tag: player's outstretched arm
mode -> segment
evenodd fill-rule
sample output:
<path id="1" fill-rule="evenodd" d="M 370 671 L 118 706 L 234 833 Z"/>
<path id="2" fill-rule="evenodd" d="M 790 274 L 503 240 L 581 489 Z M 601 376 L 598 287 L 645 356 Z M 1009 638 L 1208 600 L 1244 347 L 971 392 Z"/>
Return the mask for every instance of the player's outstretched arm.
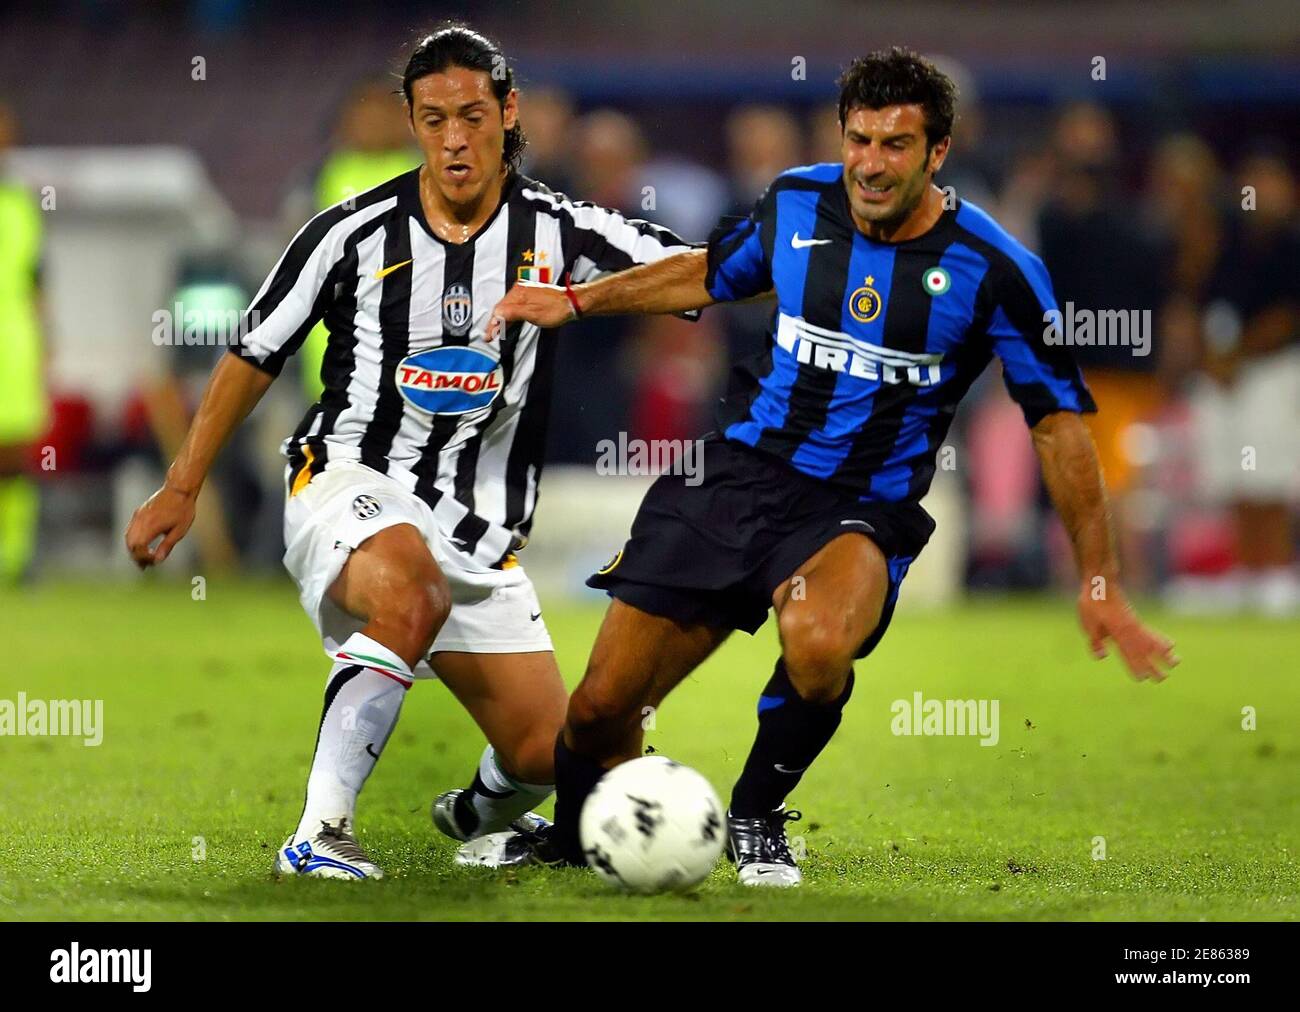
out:
<path id="1" fill-rule="evenodd" d="M 168 471 L 163 486 L 135 511 L 125 534 L 126 546 L 136 564 L 143 569 L 163 562 L 177 542 L 184 537 L 194 520 L 197 497 L 217 454 L 233 432 L 256 405 L 275 377 L 236 355 L 226 353 L 215 367 L 198 410 L 175 460 Z M 150 547 L 158 537 L 162 538 L 156 549 Z"/>
<path id="2" fill-rule="evenodd" d="M 640 315 L 676 313 L 706 307 L 715 301 L 706 288 L 707 254 L 704 249 L 692 249 L 652 263 L 630 268 L 572 288 L 576 306 L 564 287 L 523 282 L 516 283 L 494 309 L 489 339 L 494 338 L 499 327 L 508 322 L 524 321 L 546 328 L 557 327 L 582 315 Z"/>
<path id="3" fill-rule="evenodd" d="M 1091 435 L 1079 415 L 1067 410 L 1046 415 L 1031 431 L 1050 496 L 1067 529 L 1079 568 L 1082 583 L 1078 604 L 1080 620 L 1095 658 L 1106 657 L 1106 640 L 1114 642 L 1134 679 L 1164 680 L 1165 670 L 1179 663 L 1170 641 L 1142 624 L 1121 588 L 1105 488 Z"/>

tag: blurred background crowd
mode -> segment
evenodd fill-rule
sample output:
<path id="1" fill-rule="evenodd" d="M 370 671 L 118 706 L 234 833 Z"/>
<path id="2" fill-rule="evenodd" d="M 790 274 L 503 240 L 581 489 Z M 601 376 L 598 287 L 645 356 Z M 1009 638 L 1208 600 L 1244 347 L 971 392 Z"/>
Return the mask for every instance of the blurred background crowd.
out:
<path id="1" fill-rule="evenodd" d="M 704 239 L 721 214 L 745 214 L 773 177 L 792 165 L 840 159 L 834 77 L 854 54 L 901 42 L 936 58 L 961 89 L 953 151 L 937 183 L 984 208 L 1045 260 L 1061 307 L 1132 312 L 1149 325 L 1148 344 L 1074 349 L 1101 410 L 1091 421 L 1112 496 L 1128 583 L 1185 609 L 1300 615 L 1296 543 L 1300 496 L 1300 221 L 1295 157 L 1300 146 L 1300 21 L 1290 5 L 1156 4 L 805 4 L 693 4 L 679 11 L 635 0 L 600 5 L 484 3 L 469 9 L 410 3 L 315 5 L 204 0 L 153 4 L 80 1 L 15 7 L 0 23 L 0 581 L 121 567 L 120 529 L 175 450 L 219 347 L 206 332 L 246 303 L 288 239 L 312 213 L 417 164 L 392 74 L 416 28 L 461 15 L 500 39 L 522 79 L 521 119 L 529 141 L 524 171 L 563 191 Z M 569 327 L 560 349 L 549 450 L 551 467 L 591 470 L 602 438 L 685 439 L 704 434 L 731 363 L 762 348 L 769 304 L 713 308 L 700 321 L 597 319 Z M 958 414 L 936 486 L 962 536 L 947 547 L 958 584 L 971 590 L 1040 589 L 1068 579 L 1068 550 L 1050 515 L 1023 420 L 991 367 Z M 318 389 L 319 332 L 224 457 L 193 541 L 206 566 L 278 567 L 281 476 L 274 449 Z M 159 340 L 158 319 L 199 311 L 198 340 Z"/>

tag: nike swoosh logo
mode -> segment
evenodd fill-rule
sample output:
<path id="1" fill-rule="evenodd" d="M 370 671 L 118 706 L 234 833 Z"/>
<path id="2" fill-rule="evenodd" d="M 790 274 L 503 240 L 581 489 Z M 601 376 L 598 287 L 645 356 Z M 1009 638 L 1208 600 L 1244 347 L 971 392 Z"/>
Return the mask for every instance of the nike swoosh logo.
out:
<path id="1" fill-rule="evenodd" d="M 406 266 L 410 265 L 413 261 L 409 258 L 408 260 L 388 267 L 376 272 L 373 276 L 376 279 L 381 279 L 394 272 Z"/>
<path id="2" fill-rule="evenodd" d="M 539 612 L 535 614 L 530 614 L 530 621 L 537 621 L 541 617 L 541 613 Z"/>
<path id="3" fill-rule="evenodd" d="M 368 743 L 366 747 L 365 751 L 375 759 L 377 760 L 379 758 L 379 754 L 373 750 L 373 743 Z"/>
<path id="4" fill-rule="evenodd" d="M 870 524 L 864 521 L 856 519 L 847 519 L 841 521 L 841 525 L 846 525 L 855 524 L 860 525 L 870 531 L 875 532 L 875 528 Z"/>
<path id="5" fill-rule="evenodd" d="M 789 774 L 801 773 L 807 769 L 807 767 L 796 769 L 788 769 L 779 763 L 775 763 L 774 768 L 779 772 Z"/>
<path id="6" fill-rule="evenodd" d="M 791 246 L 795 249 L 799 249 L 812 246 L 831 243 L 832 239 L 801 239 L 797 232 L 791 237 Z"/>

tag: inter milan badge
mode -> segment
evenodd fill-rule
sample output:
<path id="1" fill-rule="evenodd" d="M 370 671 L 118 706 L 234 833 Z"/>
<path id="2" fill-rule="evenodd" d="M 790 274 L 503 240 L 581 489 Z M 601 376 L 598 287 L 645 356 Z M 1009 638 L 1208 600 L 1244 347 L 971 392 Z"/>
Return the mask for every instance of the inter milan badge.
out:
<path id="1" fill-rule="evenodd" d="M 922 279 L 923 288 L 931 296 L 943 295 L 950 288 L 951 282 L 950 276 L 946 270 L 940 267 L 932 267 L 925 272 Z"/>
<path id="2" fill-rule="evenodd" d="M 374 496 L 363 494 L 354 498 L 351 508 L 355 517 L 361 520 L 367 520 L 378 516 L 383 509 L 380 503 Z"/>
<path id="3" fill-rule="evenodd" d="M 881 298 L 878 292 L 872 287 L 875 279 L 871 276 L 866 276 L 864 285 L 854 290 L 849 296 L 849 310 L 854 319 L 861 323 L 869 323 L 877 317 L 881 308 Z"/>
<path id="4" fill-rule="evenodd" d="M 469 288 L 461 283 L 455 283 L 445 290 L 442 300 L 444 334 L 457 337 L 464 336 L 469 330 L 472 319 L 472 298 Z"/>

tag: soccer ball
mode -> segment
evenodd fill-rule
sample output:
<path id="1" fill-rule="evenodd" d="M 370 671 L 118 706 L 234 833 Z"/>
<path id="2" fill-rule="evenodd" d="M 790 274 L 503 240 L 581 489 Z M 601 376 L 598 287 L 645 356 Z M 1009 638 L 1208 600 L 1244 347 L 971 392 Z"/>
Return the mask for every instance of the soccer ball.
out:
<path id="1" fill-rule="evenodd" d="M 689 889 L 707 877 L 721 853 L 726 829 L 721 802 L 709 782 L 699 772 L 661 756 L 646 756 L 629 761 L 612 769 L 601 779 L 585 803 L 580 816 L 580 837 L 588 863 L 604 880 L 621 889 L 642 894 Z"/>

